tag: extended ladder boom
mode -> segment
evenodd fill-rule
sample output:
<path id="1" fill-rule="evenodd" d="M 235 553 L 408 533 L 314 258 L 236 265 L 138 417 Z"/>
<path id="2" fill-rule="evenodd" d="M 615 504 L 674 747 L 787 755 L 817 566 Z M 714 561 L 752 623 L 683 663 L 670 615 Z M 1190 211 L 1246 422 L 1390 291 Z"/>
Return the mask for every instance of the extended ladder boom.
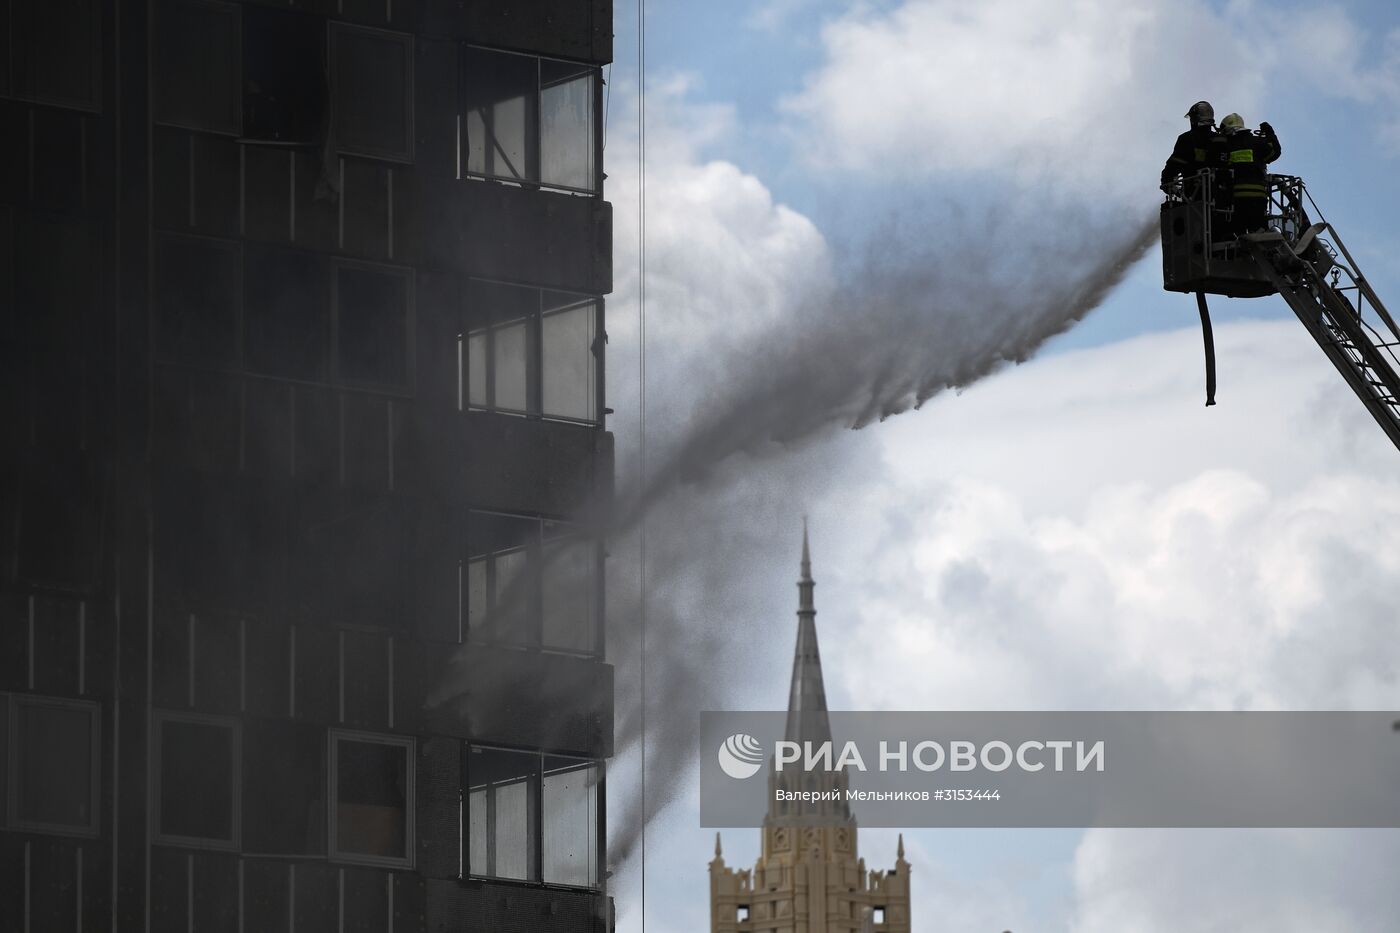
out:
<path id="1" fill-rule="evenodd" d="M 1274 193 L 1283 218 L 1282 233 L 1268 232 L 1246 237 L 1247 249 L 1261 269 L 1397 448 L 1400 449 L 1400 362 L 1400 330 L 1331 226 L 1321 219 L 1311 223 L 1303 206 L 1304 197 L 1316 212 L 1316 207 L 1298 179 L 1280 179 Z"/>

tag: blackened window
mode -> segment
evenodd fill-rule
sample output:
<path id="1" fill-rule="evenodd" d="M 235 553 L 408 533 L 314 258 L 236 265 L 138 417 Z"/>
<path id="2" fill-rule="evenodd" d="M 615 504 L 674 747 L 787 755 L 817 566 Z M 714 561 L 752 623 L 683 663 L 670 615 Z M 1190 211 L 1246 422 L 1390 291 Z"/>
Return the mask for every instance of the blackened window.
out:
<path id="1" fill-rule="evenodd" d="M 466 752 L 466 807 L 464 854 L 468 875 L 583 887 L 598 885 L 599 811 L 601 765 L 595 760 L 471 745 Z"/>
<path id="2" fill-rule="evenodd" d="M 474 511 L 468 516 L 465 592 L 468 639 L 480 642 L 591 654 L 599 650 L 598 603 L 599 599 L 600 553 L 597 540 L 566 524 L 519 516 Z"/>
<path id="3" fill-rule="evenodd" d="M 243 136 L 250 140 L 302 145 L 316 144 L 325 138 L 327 117 L 327 93 L 324 22 L 309 14 L 245 4 L 243 8 L 242 63 L 242 88 Z"/>
<path id="4" fill-rule="evenodd" d="M 12 694 L 13 745 L 17 753 L 13 765 L 10 824 L 16 828 L 45 832 L 96 834 L 98 826 L 97 813 L 98 709 L 96 704 Z"/>
<path id="5" fill-rule="evenodd" d="M 394 865 L 410 865 L 412 861 L 413 813 L 413 739 L 390 736 L 336 731 L 330 733 L 332 814 L 330 854 L 332 858 L 347 861 Z"/>
<path id="6" fill-rule="evenodd" d="M 233 366 L 239 364 L 242 269 L 241 252 L 237 244 L 216 240 L 168 235 L 158 239 L 155 296 L 158 348 L 162 358 L 180 362 Z"/>
<path id="7" fill-rule="evenodd" d="M 157 747 L 157 789 L 156 838 L 158 842 L 221 848 L 236 848 L 240 783 L 239 748 L 239 730 L 235 720 L 162 712 L 154 715 Z"/>
<path id="8" fill-rule="evenodd" d="M 465 291 L 464 332 L 461 359 L 462 407 L 592 423 L 597 421 L 599 409 L 598 391 L 603 349 L 600 301 L 594 297 L 469 279 Z"/>
<path id="9" fill-rule="evenodd" d="M 411 375 L 411 274 L 404 270 L 341 262 L 336 266 L 336 357 L 337 377 L 343 382 L 390 388 L 408 387 Z"/>
<path id="10" fill-rule="evenodd" d="M 157 120 L 163 123 L 228 134 L 237 134 L 240 129 L 242 104 L 240 90 L 241 28 L 238 5 L 214 0 L 162 0 L 155 10 L 155 45 L 154 102 Z"/>
<path id="11" fill-rule="evenodd" d="M 326 850 L 326 746 L 323 727 L 295 722 L 248 719 L 245 726 L 247 738 L 243 769 L 243 851 L 250 853 L 277 855 L 322 855 Z M 285 666 L 270 665 L 264 668 L 250 666 L 249 678 L 276 679 L 281 683 L 252 687 L 257 690 L 282 688 L 288 675 Z"/>
<path id="12" fill-rule="evenodd" d="M 467 46 L 463 48 L 463 110 L 461 150 L 466 174 L 587 192 L 596 191 L 598 180 L 595 162 L 596 101 L 599 73 L 596 67 Z"/>
<path id="13" fill-rule="evenodd" d="M 13 75 L 11 92 L 17 96 L 55 104 L 91 109 L 97 107 L 98 45 L 100 18 L 96 0 L 11 0 L 9 50 Z"/>
<path id="14" fill-rule="evenodd" d="M 323 259 L 313 254 L 294 251 L 250 248 L 247 254 L 244 299 L 245 362 L 248 370 L 268 375 L 308 380 L 323 380 L 326 376 L 329 345 L 328 275 Z"/>
<path id="15" fill-rule="evenodd" d="M 379 30 L 336 24 L 331 29 L 331 59 L 333 66 L 334 102 L 334 127 L 337 148 L 348 152 L 405 160 L 412 158 L 412 113 L 413 37 Z"/>

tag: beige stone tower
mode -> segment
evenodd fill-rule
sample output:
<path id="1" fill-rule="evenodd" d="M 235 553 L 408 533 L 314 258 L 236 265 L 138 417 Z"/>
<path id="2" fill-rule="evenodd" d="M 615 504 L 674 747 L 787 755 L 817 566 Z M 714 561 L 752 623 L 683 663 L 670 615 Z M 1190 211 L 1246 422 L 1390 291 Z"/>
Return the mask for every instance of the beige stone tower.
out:
<path id="1" fill-rule="evenodd" d="M 714 859 L 710 863 L 711 933 L 910 933 L 910 867 L 900 838 L 894 867 L 887 871 L 867 870 L 857 846 L 857 826 L 844 801 L 777 803 L 772 792 L 778 788 L 813 790 L 846 788 L 845 776 L 786 773 L 771 777 L 769 812 L 764 821 L 761 856 L 753 869 L 734 870 L 724 863 L 717 833 Z M 786 729 L 787 740 L 821 742 L 831 738 L 817 639 L 809 547 L 804 525 L 799 593 L 798 628 Z"/>

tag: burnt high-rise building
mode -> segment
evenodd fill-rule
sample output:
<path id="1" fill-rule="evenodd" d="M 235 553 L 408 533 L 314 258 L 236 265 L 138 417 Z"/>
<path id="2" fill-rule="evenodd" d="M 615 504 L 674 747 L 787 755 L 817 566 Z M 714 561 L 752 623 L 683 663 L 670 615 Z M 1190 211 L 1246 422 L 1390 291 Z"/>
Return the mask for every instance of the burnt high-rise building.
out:
<path id="1" fill-rule="evenodd" d="M 0 0 L 0 931 L 324 931 L 606 931 L 604 769 L 612 747 L 612 669 L 603 661 L 602 543 L 578 519 L 612 494 L 612 441 L 604 426 L 604 299 L 611 287 L 611 214 L 603 192 L 603 66 L 612 58 L 611 2 L 597 0 Z"/>

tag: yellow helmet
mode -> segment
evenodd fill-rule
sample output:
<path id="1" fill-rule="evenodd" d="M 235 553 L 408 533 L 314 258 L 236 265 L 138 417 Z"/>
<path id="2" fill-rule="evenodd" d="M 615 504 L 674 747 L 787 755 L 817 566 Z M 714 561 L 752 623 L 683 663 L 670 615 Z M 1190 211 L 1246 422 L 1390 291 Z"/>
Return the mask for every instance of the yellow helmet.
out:
<path id="1" fill-rule="evenodd" d="M 1227 134 L 1232 134 L 1244 129 L 1245 125 L 1241 116 L 1236 113 L 1230 113 L 1221 120 L 1219 126 L 1221 131 Z"/>

